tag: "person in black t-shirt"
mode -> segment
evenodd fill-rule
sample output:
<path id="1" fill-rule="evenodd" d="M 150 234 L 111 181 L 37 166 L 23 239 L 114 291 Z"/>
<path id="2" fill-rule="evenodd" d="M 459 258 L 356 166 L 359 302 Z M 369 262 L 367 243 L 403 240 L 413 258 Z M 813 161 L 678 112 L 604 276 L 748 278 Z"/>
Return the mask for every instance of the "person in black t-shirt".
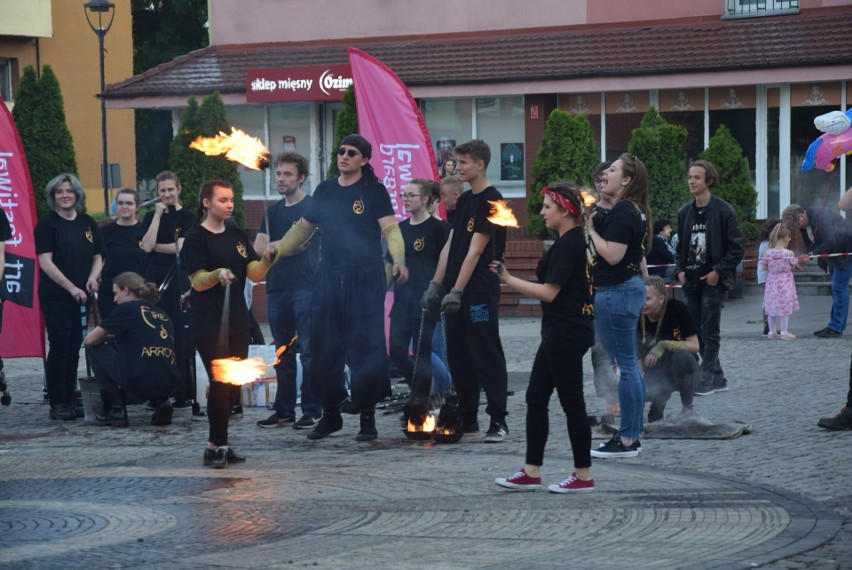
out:
<path id="1" fill-rule="evenodd" d="M 595 298 L 595 328 L 597 337 L 611 359 L 615 361 L 620 373 L 619 386 L 619 399 L 621 415 L 619 433 L 610 440 L 591 452 L 593 457 L 635 457 L 641 450 L 640 436 L 643 430 L 643 413 L 645 398 L 645 389 L 637 358 L 634 332 L 645 297 L 642 279 L 644 252 L 650 247 L 651 237 L 647 174 L 644 164 L 635 156 L 624 154 L 610 165 L 603 176 L 607 182 L 601 192 L 612 197 L 614 204 L 598 227 L 589 223 L 589 233 L 597 254 L 597 261 L 594 268 Z"/>
<path id="2" fill-rule="evenodd" d="M 5 268 L 5 242 L 12 238 L 12 233 L 8 218 L 4 210 L 0 210 L 0 268 Z M 5 271 L 0 271 L 0 331 L 2 331 L 3 315 L 3 307 L 5 299 L 5 285 L 3 282 Z M 3 361 L 0 357 L 0 391 L 6 391 L 5 374 L 3 370 Z"/>
<path id="3" fill-rule="evenodd" d="M 191 319 L 191 333 L 210 380 L 208 404 L 209 428 L 208 444 L 203 456 L 203 463 L 219 469 L 230 463 L 244 462 L 245 458 L 235 454 L 228 443 L 228 426 L 233 391 L 239 394 L 239 386 L 233 386 L 217 380 L 212 369 L 212 360 L 233 357 L 244 359 L 248 356 L 251 322 L 244 294 L 246 278 L 261 282 L 272 263 L 271 255 L 266 253 L 260 261 L 244 232 L 235 225 L 227 224 L 233 212 L 233 191 L 229 182 L 212 178 L 203 184 L 199 194 L 198 222 L 187 235 L 182 252 L 193 289 L 190 305 Z"/>
<path id="4" fill-rule="evenodd" d="M 405 245 L 405 256 L 409 273 L 408 283 L 394 285 L 394 302 L 390 314 L 389 350 L 391 358 L 405 379 L 412 383 L 412 401 L 418 400 L 425 404 L 431 392 L 432 376 L 432 339 L 437 319 L 421 319 L 420 299 L 434 274 L 440 254 L 446 242 L 450 229 L 448 223 L 430 216 L 428 206 L 435 201 L 435 196 L 439 191 L 439 184 L 433 180 L 414 179 L 403 190 L 404 209 L 412 215 L 399 224 Z M 413 378 L 415 364 L 409 354 L 409 347 L 413 343 L 419 357 L 416 366 L 417 378 Z"/>
<path id="5" fill-rule="evenodd" d="M 638 353 L 644 373 L 647 400 L 651 402 L 648 418 L 649 423 L 663 419 L 665 406 L 673 391 L 679 391 L 683 410 L 692 410 L 694 386 L 699 369 L 694 355 L 699 351 L 698 329 L 685 304 L 675 299 L 668 299 L 665 282 L 658 276 L 650 276 L 644 280 L 646 299 L 638 327 Z"/>
<path id="6" fill-rule="evenodd" d="M 541 334 L 542 340 L 535 357 L 526 394 L 527 410 L 527 446 L 525 466 L 512 477 L 495 479 L 495 483 L 505 488 L 524 490 L 538 489 L 541 485 L 541 471 L 549 430 L 549 401 L 555 388 L 565 415 L 574 459 L 574 472 L 563 481 L 548 487 L 551 492 L 562 493 L 595 490 L 591 474 L 591 430 L 586 412 L 583 390 L 583 356 L 594 343 L 593 306 L 590 275 L 592 256 L 584 230 L 586 217 L 579 187 L 574 182 L 561 181 L 550 184 L 542 190 L 544 197 L 541 213 L 547 228 L 556 232 L 558 237 L 539 262 L 536 270 L 537 284 L 510 275 L 501 262 L 492 262 L 491 267 L 498 273 L 500 281 L 527 296 L 540 299 L 542 308 Z"/>
<path id="7" fill-rule="evenodd" d="M 98 307 L 100 319 L 107 318 L 115 306 L 112 280 L 115 276 L 128 271 L 144 276 L 147 264 L 147 254 L 141 247 L 141 242 L 144 235 L 144 226 L 137 218 L 139 203 L 138 192 L 129 188 L 121 188 L 116 195 L 117 219 L 101 229 L 106 249 L 106 258 L 98 292 Z"/>
<path id="8" fill-rule="evenodd" d="M 446 315 L 447 352 L 453 383 L 459 398 L 460 429 L 466 433 L 478 432 L 478 412 L 480 388 L 484 389 L 488 403 L 486 409 L 491 419 L 485 442 L 502 442 L 509 433 L 506 422 L 507 378 L 505 358 L 499 334 L 498 313 L 500 286 L 497 276 L 489 270 L 489 262 L 502 260 L 506 241 L 506 228 L 487 221 L 491 208 L 489 201 L 503 200 L 500 192 L 491 185 L 485 173 L 491 157 L 490 149 L 484 141 L 476 139 L 456 147 L 457 167 L 461 180 L 470 183 L 471 190 L 462 194 L 458 201 L 452 229 L 431 282 L 421 301 L 423 307 L 436 313 L 438 305 Z M 451 289 L 442 299 L 445 288 Z"/>
<path id="9" fill-rule="evenodd" d="M 668 240 L 672 231 L 671 223 L 667 220 L 658 220 L 654 222 L 654 233 L 652 245 L 650 252 L 646 255 L 646 261 L 649 275 L 656 275 L 662 278 L 667 282 L 672 281 L 674 276 L 674 251 Z"/>
<path id="10" fill-rule="evenodd" d="M 458 175 L 451 175 L 441 180 L 440 189 L 446 212 L 447 220 L 451 225 L 454 221 L 454 218 L 458 200 L 464 191 L 464 186 Z"/>
<path id="11" fill-rule="evenodd" d="M 82 416 L 82 410 L 77 409 L 75 397 L 79 351 L 83 337 L 81 315 L 85 321 L 88 296 L 96 291 L 105 253 L 105 247 L 99 227 L 91 217 L 78 211 L 84 200 L 82 185 L 74 175 L 66 173 L 57 176 L 48 182 L 45 191 L 46 201 L 53 211 L 41 218 L 35 228 L 34 237 L 40 268 L 38 292 L 50 346 L 45 365 L 45 371 L 51 419 L 72 420 Z"/>
<path id="12" fill-rule="evenodd" d="M 295 335 L 298 341 L 281 355 L 275 367 L 278 385 L 272 415 L 256 423 L 260 427 L 280 427 L 291 424 L 295 429 L 314 428 L 322 415 L 322 406 L 315 394 L 312 382 L 312 364 L 310 342 L 312 296 L 319 259 L 319 238 L 315 236 L 292 254 L 273 266 L 267 275 L 266 288 L 269 322 L 276 348 L 287 345 Z M 297 152 L 286 152 L 277 156 L 275 162 L 275 175 L 278 191 L 282 199 L 268 208 L 254 243 L 255 252 L 261 256 L 270 246 L 274 248 L 287 231 L 302 218 L 312 199 L 301 187 L 309 174 L 308 160 Z M 301 404 L 302 417 L 296 422 L 295 411 L 297 396 L 297 350 L 302 364 Z"/>
<path id="13" fill-rule="evenodd" d="M 142 249 L 149 253 L 147 270 L 144 275 L 146 281 L 152 281 L 160 287 L 161 297 L 158 305 L 168 313 L 175 327 L 178 363 L 182 377 L 175 394 L 175 407 L 179 410 L 190 409 L 187 401 L 194 398 L 195 385 L 189 361 L 194 357 L 193 349 L 185 335 L 185 316 L 182 312 L 181 298 L 185 299 L 190 287 L 186 272 L 181 269 L 179 253 L 186 233 L 196 223 L 192 211 L 183 207 L 180 202 L 181 184 L 172 171 L 163 171 L 156 176 L 158 201 L 153 212 L 148 212 L 142 221 L 145 232 L 142 242 Z"/>
<path id="14" fill-rule="evenodd" d="M 123 428 L 129 425 L 125 405 L 151 400 L 159 404 L 151 419 L 151 425 L 167 425 L 171 423 L 172 407 L 167 400 L 180 378 L 176 362 L 174 334 L 171 322 L 167 314 L 154 305 L 160 298 L 155 283 L 145 281 L 141 276 L 133 272 L 124 272 L 112 278 L 112 289 L 116 307 L 84 340 L 95 375 L 105 400 L 105 411 L 96 416 L 97 424 Z"/>
<path id="15" fill-rule="evenodd" d="M 311 202 L 301 221 L 291 228 L 277 246 L 278 258 L 285 257 L 309 240 L 317 226 L 322 226 L 321 257 L 313 299 L 311 338 L 314 386 L 323 405 L 323 417 L 307 438 L 320 439 L 342 429 L 341 403 L 348 397 L 342 370 L 348 361 L 351 373 L 351 396 L 353 408 L 360 409 L 360 430 L 355 440 L 368 441 L 377 438 L 375 423 L 375 404 L 390 394 L 384 330 L 384 306 L 386 279 L 383 263 L 381 237 L 385 237 L 393 261 L 392 274 L 397 276 L 397 283 L 404 284 L 409 277 L 405 263 L 405 248 L 386 188 L 378 181 L 369 163 L 373 146 L 363 137 L 353 133 L 342 140 L 337 155 L 339 178 L 321 183 L 316 189 Z"/>

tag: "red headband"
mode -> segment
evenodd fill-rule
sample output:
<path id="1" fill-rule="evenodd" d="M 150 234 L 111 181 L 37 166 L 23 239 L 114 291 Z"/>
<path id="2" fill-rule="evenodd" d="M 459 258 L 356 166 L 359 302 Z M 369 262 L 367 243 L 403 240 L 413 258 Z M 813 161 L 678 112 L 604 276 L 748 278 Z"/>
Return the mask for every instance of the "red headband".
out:
<path id="1" fill-rule="evenodd" d="M 553 201 L 568 212 L 568 213 L 576 218 L 580 218 L 580 214 L 577 208 L 566 198 L 560 194 L 546 187 L 543 187 L 540 193 L 550 197 L 552 201 Z"/>

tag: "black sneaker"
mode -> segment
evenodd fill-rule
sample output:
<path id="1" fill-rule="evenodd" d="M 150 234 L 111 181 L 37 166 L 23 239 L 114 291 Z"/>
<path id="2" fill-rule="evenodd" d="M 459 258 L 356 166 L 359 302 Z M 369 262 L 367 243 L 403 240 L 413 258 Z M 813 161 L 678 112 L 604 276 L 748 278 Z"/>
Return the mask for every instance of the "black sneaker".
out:
<path id="1" fill-rule="evenodd" d="M 325 411 L 316 426 L 311 432 L 307 434 L 307 439 L 316 440 L 324 438 L 333 433 L 342 429 L 342 418 L 339 411 L 329 412 L 330 411 Z"/>
<path id="2" fill-rule="evenodd" d="M 484 441 L 489 443 L 502 442 L 508 435 L 509 431 L 505 421 L 496 420 L 492 420 L 489 428 L 485 436 Z"/>
<path id="3" fill-rule="evenodd" d="M 259 427 L 264 428 L 269 428 L 284 427 L 293 424 L 296 419 L 292 416 L 281 417 L 276 413 L 274 413 L 265 419 L 256 422 Z"/>
<path id="4" fill-rule="evenodd" d="M 152 414 L 150 422 L 152 426 L 163 426 L 172 424 L 173 406 L 166 401 L 158 407 L 158 409 Z"/>
<path id="5" fill-rule="evenodd" d="M 58 404 L 51 404 L 50 408 L 49 417 L 52 420 L 56 420 L 69 421 L 77 419 L 76 408 L 75 403 L 62 403 Z"/>
<path id="6" fill-rule="evenodd" d="M 474 420 L 470 422 L 462 422 L 459 426 L 459 431 L 466 434 L 475 433 L 479 433 L 480 429 L 478 421 Z"/>
<path id="7" fill-rule="evenodd" d="M 814 332 L 813 334 L 814 336 L 818 336 L 824 332 L 829 328 L 827 327 L 824 328 Z"/>
<path id="8" fill-rule="evenodd" d="M 814 335 L 818 338 L 837 338 L 842 337 L 842 333 L 834 330 L 830 328 L 827 328 Z"/>
<path id="9" fill-rule="evenodd" d="M 212 451 L 213 455 L 209 462 L 209 466 L 210 466 L 216 469 L 220 469 L 226 467 L 228 463 L 227 454 L 227 449 L 220 447 Z"/>
<path id="10" fill-rule="evenodd" d="M 375 422 L 375 413 L 364 413 L 362 412 L 360 416 L 360 430 L 356 437 L 356 441 L 371 441 L 377 439 L 377 432 Z"/>
<path id="11" fill-rule="evenodd" d="M 714 394 L 716 390 L 711 382 L 707 382 L 702 380 L 695 385 L 694 395 L 699 396 L 708 396 Z"/>
<path id="12" fill-rule="evenodd" d="M 230 447 L 225 450 L 225 457 L 228 464 L 246 463 L 246 457 L 237 455 Z M 208 449 L 210 448 L 204 450 L 203 459 L 203 466 L 210 466 L 213 460 L 216 455 L 217 449 Z"/>
<path id="13" fill-rule="evenodd" d="M 200 421 L 204 422 L 208 421 L 208 415 L 206 410 L 199 410 L 197 411 L 193 411 L 191 418 L 192 421 Z"/>
<path id="14" fill-rule="evenodd" d="M 175 401 L 172 405 L 174 411 L 177 412 L 188 411 L 192 410 L 193 406 L 192 402 L 184 400 L 180 401 Z"/>
<path id="15" fill-rule="evenodd" d="M 713 386 L 714 392 L 721 392 L 728 391 L 729 387 L 726 378 L 722 377 L 717 377 L 714 381 Z"/>
<path id="16" fill-rule="evenodd" d="M 592 449 L 590 453 L 592 457 L 601 458 L 626 457 L 637 457 L 641 451 L 641 443 L 637 438 L 632 444 L 628 446 L 623 443 L 620 436 L 616 435 L 606 443 L 602 444 L 596 449 Z"/>
<path id="17" fill-rule="evenodd" d="M 123 407 L 119 407 L 115 408 L 111 408 L 108 412 L 101 412 L 95 415 L 95 424 L 99 426 L 128 427 L 129 423 L 127 416 L 126 411 Z"/>
<path id="18" fill-rule="evenodd" d="M 852 429 L 852 409 L 848 406 L 844 406 L 836 416 L 829 418 L 822 418 L 819 420 L 817 425 L 825 429 L 834 430 L 847 430 Z"/>
<path id="19" fill-rule="evenodd" d="M 320 418 L 305 414 L 297 421 L 293 425 L 293 429 L 313 429 L 317 425 L 320 420 Z"/>
<path id="20" fill-rule="evenodd" d="M 230 413 L 230 417 L 234 419 L 241 419 L 243 416 L 243 409 L 241 405 L 237 405 L 232 407 Z"/>

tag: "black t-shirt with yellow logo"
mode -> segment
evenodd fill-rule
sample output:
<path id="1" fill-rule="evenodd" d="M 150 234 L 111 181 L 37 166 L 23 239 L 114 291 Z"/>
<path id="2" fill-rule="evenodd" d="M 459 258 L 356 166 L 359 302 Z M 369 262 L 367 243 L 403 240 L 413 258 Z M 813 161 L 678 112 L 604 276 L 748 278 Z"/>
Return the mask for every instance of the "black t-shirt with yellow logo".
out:
<path id="1" fill-rule="evenodd" d="M 488 265 L 493 260 L 502 260 L 506 242 L 506 228 L 489 222 L 488 218 L 492 207 L 488 201 L 503 200 L 502 194 L 493 186 L 489 186 L 479 193 L 467 190 L 459 197 L 454 216 L 452 241 L 450 247 L 444 284 L 447 290 L 455 286 L 462 264 L 468 253 L 474 233 L 487 233 L 490 237 L 489 242 L 481 256 L 465 289 L 465 293 L 471 295 L 489 294 L 499 296 L 500 286 L 497 276 L 489 270 Z"/>
<path id="2" fill-rule="evenodd" d="M 128 301 L 118 305 L 99 326 L 115 337 L 115 343 L 118 350 L 120 366 L 125 384 L 121 386 L 130 397 L 129 403 L 143 401 L 150 398 L 164 397 L 172 394 L 180 376 L 176 363 L 174 335 L 172 324 L 167 314 L 160 308 L 143 301 Z"/>
<path id="3" fill-rule="evenodd" d="M 658 341 L 669 340 L 682 341 L 691 336 L 698 334 L 698 328 L 684 303 L 675 299 L 669 299 L 663 317 L 660 322 L 652 322 L 644 316 L 640 317 L 638 328 L 638 342 L 640 357 L 644 357 L 654 346 Z M 645 327 L 643 340 L 642 324 L 643 319 Z"/>
<path id="4" fill-rule="evenodd" d="M 420 315 L 420 300 L 434 275 L 440 255 L 449 234 L 450 228 L 449 223 L 430 217 L 418 224 L 412 224 L 410 218 L 403 221 L 399 224 L 405 245 L 405 253 L 406 263 L 409 273 L 408 281 L 404 285 L 394 284 L 394 303 L 390 316 L 394 317 L 412 313 Z"/>
<path id="5" fill-rule="evenodd" d="M 34 235 L 37 254 L 51 253 L 53 262 L 63 275 L 77 287 L 85 291 L 88 278 L 91 272 L 94 255 L 105 255 L 106 251 L 101 232 L 97 224 L 90 216 L 78 212 L 74 220 L 67 220 L 55 212 L 50 212 L 40 219 L 34 230 Z M 67 291 L 51 279 L 42 269 L 40 275 L 38 295 L 41 299 L 63 298 L 70 295 Z"/>
<path id="6" fill-rule="evenodd" d="M 243 230 L 231 225 L 226 225 L 222 233 L 213 233 L 199 224 L 193 227 L 187 234 L 181 254 L 188 275 L 192 275 L 199 270 L 210 271 L 220 268 L 228 268 L 237 278 L 230 286 L 228 325 L 229 331 L 248 331 L 251 325 L 244 294 L 248 263 L 259 259 Z M 193 290 L 190 307 L 191 317 L 190 329 L 194 338 L 200 339 L 218 338 L 222 320 L 226 288 L 217 283 L 214 287 L 201 292 Z"/>
<path id="7" fill-rule="evenodd" d="M 340 185 L 337 179 L 324 181 L 315 189 L 308 207 L 303 216 L 306 220 L 322 227 L 320 268 L 339 269 L 349 267 L 360 267 L 366 263 L 382 263 L 382 252 L 381 231 L 377 220 L 395 214 L 386 188 L 378 182 L 369 183 L 362 178 L 355 183 L 345 187 Z"/>

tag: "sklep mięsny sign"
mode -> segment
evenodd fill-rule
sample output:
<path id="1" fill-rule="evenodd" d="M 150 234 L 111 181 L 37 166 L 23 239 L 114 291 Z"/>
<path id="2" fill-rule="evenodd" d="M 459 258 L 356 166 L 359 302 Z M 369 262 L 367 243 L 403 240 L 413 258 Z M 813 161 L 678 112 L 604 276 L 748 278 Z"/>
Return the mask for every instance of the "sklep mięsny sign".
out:
<path id="1" fill-rule="evenodd" d="M 340 100 L 346 90 L 353 83 L 350 65 L 330 65 L 328 66 L 314 66 L 248 69 L 246 81 L 246 100 L 251 103 L 326 100 Z"/>

